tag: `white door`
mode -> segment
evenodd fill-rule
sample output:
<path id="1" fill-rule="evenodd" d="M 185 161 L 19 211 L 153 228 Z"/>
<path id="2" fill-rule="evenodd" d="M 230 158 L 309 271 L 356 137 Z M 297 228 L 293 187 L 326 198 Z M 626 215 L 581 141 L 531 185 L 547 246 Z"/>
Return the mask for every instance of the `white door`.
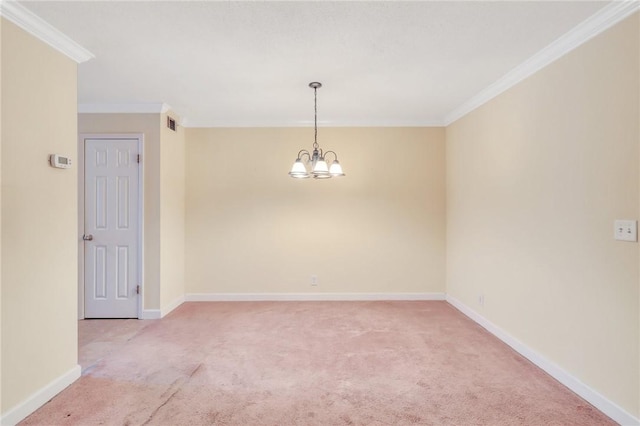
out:
<path id="1" fill-rule="evenodd" d="M 85 158 L 84 243 L 84 270 L 85 318 L 138 318 L 139 268 L 139 178 L 139 142 L 137 138 L 123 139 L 96 139 L 84 139 Z"/>

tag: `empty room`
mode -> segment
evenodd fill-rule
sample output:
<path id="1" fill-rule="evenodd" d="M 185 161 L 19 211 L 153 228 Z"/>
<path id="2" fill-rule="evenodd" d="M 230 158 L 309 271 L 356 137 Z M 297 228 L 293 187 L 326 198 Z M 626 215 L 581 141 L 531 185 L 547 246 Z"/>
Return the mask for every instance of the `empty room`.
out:
<path id="1" fill-rule="evenodd" d="M 25 1 L 1 0 L 0 9 L 0 425 L 640 425 L 640 257 L 637 228 L 640 211 L 640 2 L 636 1 Z"/>

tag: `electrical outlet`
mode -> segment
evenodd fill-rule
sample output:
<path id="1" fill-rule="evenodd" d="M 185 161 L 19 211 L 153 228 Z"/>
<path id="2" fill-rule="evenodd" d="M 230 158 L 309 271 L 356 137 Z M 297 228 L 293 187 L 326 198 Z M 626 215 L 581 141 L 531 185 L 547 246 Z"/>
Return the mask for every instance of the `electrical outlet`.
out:
<path id="1" fill-rule="evenodd" d="M 311 275 L 310 280 L 311 286 L 317 286 L 318 284 L 318 276 L 316 275 Z"/>
<path id="2" fill-rule="evenodd" d="M 614 240 L 637 242 L 637 221 L 633 220 L 614 220 Z"/>
<path id="3" fill-rule="evenodd" d="M 478 303 L 480 306 L 484 306 L 484 294 L 479 294 L 478 297 Z"/>

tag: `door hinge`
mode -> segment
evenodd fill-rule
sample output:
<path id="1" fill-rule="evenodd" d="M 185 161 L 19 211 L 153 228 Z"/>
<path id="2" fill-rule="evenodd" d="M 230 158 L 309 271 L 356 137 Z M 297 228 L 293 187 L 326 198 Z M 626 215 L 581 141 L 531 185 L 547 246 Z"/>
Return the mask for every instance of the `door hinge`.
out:
<path id="1" fill-rule="evenodd" d="M 136 288 L 136 294 L 140 294 L 140 285 L 137 285 Z"/>
<path id="2" fill-rule="evenodd" d="M 139 153 L 137 156 L 137 163 L 140 163 L 141 159 L 141 157 Z"/>

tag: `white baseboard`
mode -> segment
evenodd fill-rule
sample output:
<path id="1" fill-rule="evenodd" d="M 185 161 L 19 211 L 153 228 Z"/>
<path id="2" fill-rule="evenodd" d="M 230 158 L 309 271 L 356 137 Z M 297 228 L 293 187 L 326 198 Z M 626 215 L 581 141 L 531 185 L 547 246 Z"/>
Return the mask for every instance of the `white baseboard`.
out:
<path id="1" fill-rule="evenodd" d="M 176 299 L 163 308 L 161 310 L 161 317 L 163 318 L 179 306 L 185 301 L 185 297 L 186 296 L 182 295 Z"/>
<path id="2" fill-rule="evenodd" d="M 396 301 L 429 300 L 445 300 L 445 293 L 187 293 L 184 300 L 189 302 L 196 301 L 379 301 L 392 300 Z"/>
<path id="3" fill-rule="evenodd" d="M 640 425 L 640 420 L 627 412 L 622 408 L 582 382 L 577 378 L 530 348 L 503 330 L 466 305 L 447 294 L 446 301 L 526 358 L 601 411 L 615 421 L 622 425 Z"/>
<path id="4" fill-rule="evenodd" d="M 81 366 L 77 365 L 61 376 L 51 382 L 30 396 L 24 401 L 1 416 L 0 424 L 4 426 L 14 426 L 39 408 L 75 381 L 81 376 Z"/>
<path id="5" fill-rule="evenodd" d="M 179 297 L 172 302 L 168 304 L 168 305 L 161 309 L 143 309 L 141 317 L 139 319 L 147 320 L 150 319 L 160 319 L 164 317 L 179 306 L 185 301 L 185 295 Z"/>
<path id="6" fill-rule="evenodd" d="M 160 309 L 143 309 L 141 317 L 139 319 L 145 320 L 152 319 L 159 319 L 162 317 Z"/>

